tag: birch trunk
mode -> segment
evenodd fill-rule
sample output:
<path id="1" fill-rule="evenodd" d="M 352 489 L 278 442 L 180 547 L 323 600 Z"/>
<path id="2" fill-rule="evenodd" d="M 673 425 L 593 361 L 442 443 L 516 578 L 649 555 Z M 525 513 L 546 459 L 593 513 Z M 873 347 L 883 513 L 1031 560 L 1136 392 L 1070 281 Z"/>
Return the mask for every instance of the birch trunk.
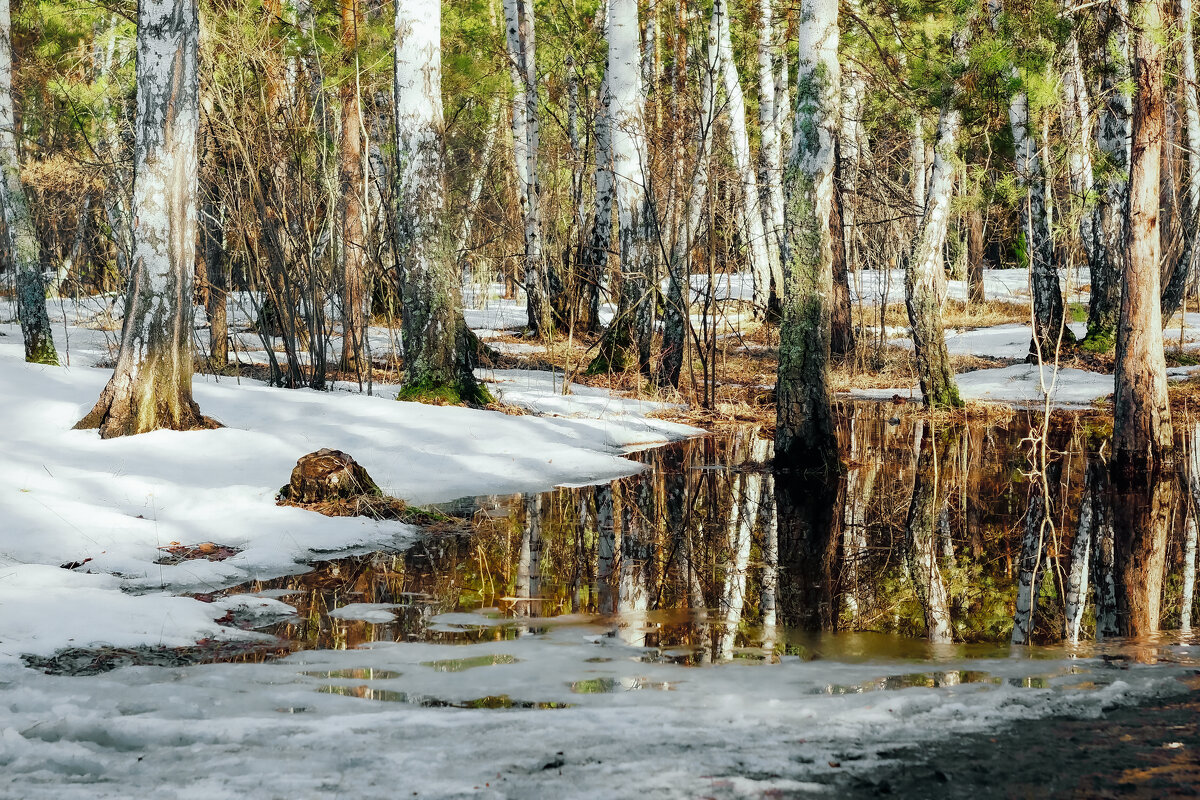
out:
<path id="1" fill-rule="evenodd" d="M 59 363 L 46 306 L 46 287 L 40 261 L 40 248 L 24 189 L 21 182 L 12 89 L 13 70 L 10 5 L 9 0 L 0 0 L 0 169 L 4 173 L 0 182 L 0 208 L 4 219 L 3 234 L 5 247 L 11 255 L 15 267 L 17 304 L 27 362 L 54 365 Z"/>
<path id="2" fill-rule="evenodd" d="M 838 455 L 828 375 L 830 358 L 835 246 L 831 221 L 834 211 L 834 180 L 840 94 L 840 65 L 838 57 L 838 6 L 836 0 L 817 0 L 803 10 L 799 27 L 799 61 L 792 149 L 785 178 L 786 203 L 785 212 L 786 244 L 783 255 L 785 274 L 781 320 L 777 388 L 776 462 L 781 466 L 826 470 L 836 469 Z"/>
<path id="3" fill-rule="evenodd" d="M 537 166 L 540 135 L 534 18 L 531 0 L 504 0 L 505 28 L 514 93 L 512 113 L 515 167 L 520 194 L 524 226 L 524 279 L 527 302 L 527 323 L 531 336 L 540 337 L 549 335 L 552 329 L 547 281 L 542 249 L 540 198 L 540 189 Z"/>
<path id="4" fill-rule="evenodd" d="M 753 281 L 752 302 L 755 316 L 763 318 L 768 310 L 772 270 L 756 174 L 750 151 L 744 96 L 734 57 L 730 29 L 728 0 L 714 0 L 713 14 L 720 17 L 719 59 L 721 80 L 725 94 L 730 134 L 730 146 L 738 179 L 746 237 L 749 266 Z"/>
<path id="5" fill-rule="evenodd" d="M 595 123 L 596 156 L 594 216 L 589 246 L 585 249 L 584 278 L 586 289 L 583 326 L 589 333 L 600 330 L 599 308 L 601 291 L 607 266 L 613 231 L 612 218 L 612 205 L 614 201 L 614 184 L 612 150 L 612 98 L 609 88 L 609 81 L 607 73 L 601 85 L 599 97 L 600 105 L 597 111 Z M 598 19 L 603 18 L 604 31 L 608 30 L 611 9 L 605 0 L 597 14 Z"/>
<path id="6" fill-rule="evenodd" d="M 925 406 L 931 408 L 953 408 L 962 406 L 945 342 L 941 316 L 940 277 L 944 276 L 943 253 L 949 222 L 961 112 L 955 107 L 962 88 L 955 84 L 939 115 L 932 182 L 913 249 L 905 265 L 905 289 L 906 305 L 914 342 L 918 375 Z M 970 26 L 968 22 L 953 38 L 956 59 L 965 64 Z"/>
<path id="7" fill-rule="evenodd" d="M 1066 141 L 1069 179 L 1074 203 L 1079 210 L 1079 233 L 1089 268 L 1103 269 L 1105 262 L 1105 246 L 1101 233 L 1100 207 L 1093 200 L 1095 179 L 1092 155 L 1093 125 L 1090 97 L 1076 34 L 1073 30 L 1066 44 L 1065 62 L 1062 76 L 1063 96 L 1063 134 Z"/>
<path id="8" fill-rule="evenodd" d="M 633 367 L 648 375 L 654 306 L 654 247 L 655 217 L 647 183 L 649 179 L 644 113 L 645 103 L 640 76 L 640 40 L 637 0 L 609 0 L 607 82 L 614 191 L 618 215 L 618 233 L 622 282 L 617 313 L 601 340 L 598 354 L 589 367 L 591 373 L 623 371 Z"/>
<path id="9" fill-rule="evenodd" d="M 1169 472 L 1154 468 L 1134 474 L 1119 469 L 1115 474 L 1113 499 L 1114 543 L 1115 627 L 1119 635 L 1132 637 L 1152 635 L 1160 630 L 1168 532 L 1171 525 L 1170 503 L 1174 476 Z M 1138 36 L 1147 35 L 1144 29 Z M 1152 16 L 1152 11 L 1142 21 Z M 1136 177 L 1132 182 L 1136 188 Z"/>
<path id="10" fill-rule="evenodd" d="M 134 220 L 132 265 L 119 353 L 114 373 L 91 411 L 75 427 L 98 428 L 103 439 L 163 429 L 186 430 L 215 424 L 203 417 L 192 397 L 193 279 L 197 237 L 197 141 L 199 132 L 198 59 L 199 20 L 196 0 L 141 0 L 137 11 L 137 107 L 132 214 Z"/>
<path id="11" fill-rule="evenodd" d="M 339 210 L 342 244 L 342 370 L 359 373 L 367 366 L 364 362 L 364 344 L 367 333 L 366 305 L 367 301 L 363 199 L 362 194 L 365 187 L 361 112 L 358 75 L 358 37 L 363 18 L 359 0 L 340 0 L 342 54 L 348 75 L 344 75 L 340 91 L 341 111 L 341 148 L 339 162 Z"/>
<path id="12" fill-rule="evenodd" d="M 395 90 L 397 234 L 396 250 L 403 307 L 402 333 L 406 381 L 398 399 L 439 398 L 485 404 L 491 397 L 473 375 L 475 341 L 462 318 L 461 286 L 458 273 L 443 247 L 444 181 L 441 137 L 443 130 L 441 91 L 441 7 L 418 0 L 397 0 L 395 7 Z"/>
<path id="13" fill-rule="evenodd" d="M 1125 265 L 1122 276 L 1115 376 L 1113 449 L 1117 461 L 1129 467 L 1165 464 L 1173 445 L 1162 334 L 1159 278 L 1161 247 L 1159 231 L 1161 148 L 1164 126 L 1163 53 L 1158 37 L 1163 34 L 1160 0 L 1144 0 L 1138 4 L 1142 15 L 1135 43 L 1134 72 L 1137 88 L 1133 125 Z"/>
<path id="14" fill-rule="evenodd" d="M 760 146 L 759 179 L 760 199 L 766 237 L 765 241 L 773 291 L 776 299 L 783 284 L 781 255 L 783 229 L 783 159 L 781 135 L 781 115 L 776 103 L 777 90 L 774 61 L 775 34 L 771 0 L 758 0 L 759 22 L 757 42 Z"/>
<path id="15" fill-rule="evenodd" d="M 1054 256 L 1054 244 L 1047 207 L 1047 183 L 1037 142 L 1031 129 L 1028 97 L 1024 88 L 1019 88 L 1009 100 L 1008 117 L 1014 144 L 1017 183 L 1024 195 L 1022 199 L 1021 231 L 1029 264 L 1031 292 L 1033 300 L 1034 332 L 1030 355 L 1039 362 L 1057 360 L 1059 342 L 1074 342 L 1074 336 L 1065 324 L 1061 289 Z M 994 33 L 999 31 L 1003 5 L 1002 0 L 988 0 L 991 27 Z M 1016 64 L 1010 64 L 1008 77 L 1015 83 L 1023 83 Z"/>
<path id="16" fill-rule="evenodd" d="M 1105 30 L 1101 95 L 1106 98 L 1096 131 L 1097 148 L 1105 162 L 1098 200 L 1099 228 L 1095 250 L 1096 262 L 1089 265 L 1091 286 L 1089 301 L 1088 332 L 1085 342 L 1088 349 L 1104 352 L 1110 351 L 1115 342 L 1120 305 L 1121 282 L 1127 254 L 1124 239 L 1129 197 L 1129 176 L 1132 109 L 1132 97 L 1128 89 L 1131 79 L 1129 60 L 1128 0 L 1111 0 L 1101 7 L 1098 15 Z"/>

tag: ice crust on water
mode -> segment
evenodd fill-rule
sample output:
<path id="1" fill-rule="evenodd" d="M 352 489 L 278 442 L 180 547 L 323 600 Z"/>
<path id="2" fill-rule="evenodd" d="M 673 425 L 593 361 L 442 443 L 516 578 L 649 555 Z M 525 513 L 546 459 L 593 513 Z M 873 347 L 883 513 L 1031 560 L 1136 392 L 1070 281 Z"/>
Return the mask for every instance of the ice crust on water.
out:
<path id="1" fill-rule="evenodd" d="M 833 695 L 821 694 L 831 684 L 865 683 L 884 676 L 931 669 L 928 661 L 885 660 L 858 664 L 790 658 L 777 665 L 728 664 L 701 668 L 638 660 L 646 651 L 608 639 L 602 649 L 589 640 L 605 625 L 550 625 L 542 635 L 464 645 L 389 642 L 351 651 L 307 651 L 271 663 L 207 665 L 176 669 L 135 667 L 87 678 L 49 677 L 8 663 L 0 668 L 0 798 L 123 798 L 164 792 L 173 797 L 321 797 L 392 798 L 417 792 L 424 797 L 695 797 L 699 793 L 730 797 L 757 796 L 770 789 L 793 790 L 833 771 L 865 771 L 921 743 L 1050 713 L 1095 716 L 1104 708 L 1178 690 L 1180 669 L 1135 666 L 1117 671 L 1099 660 L 1056 657 L 961 659 L 948 652 L 933 668 L 983 670 L 1004 682 Z M 459 703 L 502 695 L 515 701 L 570 704 L 553 710 L 504 710 L 425 707 L 420 702 Z M 1020 689 L 1007 679 L 1045 675 L 1053 689 Z M 606 680 L 613 690 L 597 694 L 572 692 L 573 682 Z M 450 659 L 475 660 L 485 665 L 451 672 L 436 666 Z M 669 683 L 671 691 L 640 691 L 629 687 Z M 1056 688 L 1091 679 L 1098 689 Z M 366 674 L 398 675 L 379 679 L 340 676 Z M 612 661 L 591 661 L 601 651 Z"/>

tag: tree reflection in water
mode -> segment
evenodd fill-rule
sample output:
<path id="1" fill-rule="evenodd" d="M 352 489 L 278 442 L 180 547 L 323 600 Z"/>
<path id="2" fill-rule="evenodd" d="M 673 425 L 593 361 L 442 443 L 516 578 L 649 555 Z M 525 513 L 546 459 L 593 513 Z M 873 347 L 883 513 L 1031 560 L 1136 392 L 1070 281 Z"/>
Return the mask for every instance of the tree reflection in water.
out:
<path id="1" fill-rule="evenodd" d="M 772 472 L 770 435 L 748 426 L 635 455 L 648 466 L 641 474 L 596 487 L 563 488 L 531 496 L 472 498 L 443 507 L 466 521 L 447 530 L 426 532 L 409 549 L 325 562 L 306 574 L 238 587 L 235 591 L 286 590 L 300 617 L 270 629 L 299 648 L 352 646 L 372 640 L 474 641 L 534 634 L 553 624 L 582 624 L 647 651 L 645 657 L 691 663 L 737 659 L 768 660 L 832 648 L 869 655 L 906 648 L 904 638 L 954 646 L 976 643 L 1047 644 L 1190 630 L 1196 559 L 1197 428 L 1185 427 L 1180 474 L 1109 476 L 1106 434 L 1098 417 L 1061 415 L 1051 418 L 1044 469 L 1030 468 L 1031 415 L 1021 413 L 948 423 L 865 403 L 844 408 L 839 431 L 846 474 L 823 480 L 800 472 Z M 380 624 L 330 618 L 327 611 L 353 602 L 396 603 L 396 622 Z M 441 613 L 476 612 L 447 622 Z"/>

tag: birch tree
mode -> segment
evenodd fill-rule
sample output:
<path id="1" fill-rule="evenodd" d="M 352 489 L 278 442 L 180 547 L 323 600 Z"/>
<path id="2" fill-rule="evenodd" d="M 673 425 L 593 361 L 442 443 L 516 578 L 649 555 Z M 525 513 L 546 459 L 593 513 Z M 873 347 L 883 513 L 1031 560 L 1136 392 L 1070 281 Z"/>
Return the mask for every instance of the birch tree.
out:
<path id="1" fill-rule="evenodd" d="M 654 278 L 655 216 L 647 183 L 649 175 L 644 115 L 645 100 L 640 79 L 640 36 L 637 0 L 610 0 L 607 34 L 608 53 L 605 79 L 611 142 L 613 190 L 617 208 L 621 288 L 617 312 L 601 340 L 599 353 L 589 367 L 589 372 L 623 371 L 634 366 L 648 374 L 654 306 L 653 282 Z"/>
<path id="2" fill-rule="evenodd" d="M 583 268 L 586 291 L 583 327 L 592 333 L 600 328 L 599 309 L 600 297 L 612 239 L 612 205 L 614 201 L 614 183 L 612 149 L 612 96 L 609 90 L 609 79 L 607 70 L 600 89 L 595 124 L 595 145 L 596 157 L 593 222 L 589 246 L 584 249 L 585 262 Z M 607 33 L 611 11 L 609 1 L 603 0 L 597 12 L 597 21 Z"/>
<path id="3" fill-rule="evenodd" d="M 1132 110 L 1132 97 L 1128 89 L 1131 79 L 1129 60 L 1128 0 L 1110 0 L 1099 7 L 1098 16 L 1104 31 L 1100 91 L 1104 101 L 1096 129 L 1096 143 L 1102 164 L 1097 210 L 1099 229 L 1096 243 L 1089 255 L 1090 283 L 1088 331 L 1083 345 L 1088 349 L 1103 352 L 1111 350 L 1115 341 L 1120 304 L 1121 283 L 1126 253 L 1124 244 L 1125 224 L 1129 194 L 1129 175 Z"/>
<path id="4" fill-rule="evenodd" d="M 364 368 L 364 345 L 367 332 L 366 305 L 367 301 L 363 196 L 365 187 L 362 125 L 358 75 L 358 47 L 359 29 L 363 21 L 359 0 L 340 0 L 341 42 L 345 70 L 340 91 L 341 111 L 341 147 L 339 160 L 340 220 L 342 243 L 342 368 L 356 373 Z"/>
<path id="5" fill-rule="evenodd" d="M 163 428 L 182 430 L 211 426 L 192 398 L 192 292 L 197 236 L 197 142 L 199 130 L 198 9 L 196 0 L 141 0 L 137 11 L 137 110 L 135 128 L 133 216 L 133 254 L 120 349 L 113 374 L 92 410 L 75 427 L 98 428 L 102 438 L 136 434 Z"/>
<path id="6" fill-rule="evenodd" d="M 1031 291 L 1033 299 L 1034 339 L 1031 345 L 1031 355 L 1039 361 L 1055 359 L 1059 342 L 1074 342 L 1074 336 L 1065 325 L 1062 295 L 1054 254 L 1054 243 L 1047 206 L 1047 183 L 1037 141 L 1032 132 L 1028 94 L 1022 85 L 1009 99 L 1009 125 L 1014 144 L 1017 185 L 1024 195 L 1021 200 L 1021 230 L 1029 263 Z M 1004 9 L 1002 0 L 988 0 L 989 19 L 993 32 L 1000 32 Z M 1023 82 L 1016 64 L 1009 64 L 1010 79 L 1015 83 Z"/>
<path id="7" fill-rule="evenodd" d="M 758 70 L 760 150 L 759 185 L 762 214 L 764 220 L 767 252 L 771 276 L 776 294 L 782 286 L 782 267 L 781 256 L 783 227 L 783 159 L 781 129 L 781 114 L 776 104 L 777 84 L 774 59 L 775 43 L 775 31 L 772 13 L 772 0 L 757 0 L 758 14 L 757 48 Z"/>
<path id="8" fill-rule="evenodd" d="M 546 271 L 542 251 L 540 187 L 537 168 L 540 136 L 540 117 L 538 100 L 534 16 L 531 0 L 504 0 L 506 41 L 514 90 L 512 106 L 513 155 L 523 214 L 524 256 L 524 279 L 527 302 L 527 323 L 530 334 L 537 337 L 548 335 L 552 328 Z"/>
<path id="9" fill-rule="evenodd" d="M 1161 244 L 1159 230 L 1161 143 L 1164 132 L 1164 104 L 1161 0 L 1142 0 L 1136 4 L 1138 25 L 1134 48 L 1134 76 L 1137 86 L 1130 165 L 1129 204 L 1116 350 L 1113 449 L 1118 463 L 1161 466 L 1169 458 L 1173 443 L 1161 325 L 1160 280 Z"/>
<path id="10" fill-rule="evenodd" d="M 9 0 L 0 0 L 0 170 L 4 171 L 0 185 L 0 208 L 4 219 L 3 244 L 10 254 L 15 265 L 17 304 L 27 362 L 54 365 L 59 364 L 46 306 L 46 288 L 40 262 L 40 248 L 24 189 L 21 182 L 12 89 L 13 70 L 10 4 Z"/>
<path id="11" fill-rule="evenodd" d="M 443 247 L 444 183 L 442 144 L 443 123 L 441 89 L 441 6 L 418 0 L 395 0 L 395 92 L 397 232 L 396 249 L 403 306 L 402 334 L 405 368 L 405 384 L 397 399 L 443 398 L 456 402 L 487 403 L 491 396 L 473 374 L 476 342 L 462 318 L 461 286 L 456 268 Z"/>
<path id="12" fill-rule="evenodd" d="M 784 276 L 777 384 L 776 462 L 782 466 L 834 470 L 838 460 L 831 395 L 828 379 L 831 342 L 831 312 L 835 240 L 830 222 L 833 214 L 840 83 L 838 8 L 836 0 L 816 0 L 802 10 L 799 25 L 799 58 L 792 146 L 785 178 L 785 223 Z"/>
<path id="13" fill-rule="evenodd" d="M 768 307 L 772 272 L 756 173 L 751 157 L 744 96 L 734 57 L 730 31 L 729 8 L 726 0 L 714 0 L 713 15 L 718 17 L 720 22 L 718 53 L 721 83 L 724 90 L 729 123 L 730 143 L 740 191 L 741 217 L 745 231 L 749 265 L 753 281 L 752 302 L 756 316 L 764 316 Z"/>
<path id="14" fill-rule="evenodd" d="M 943 252 L 948 228 L 962 114 L 957 105 L 962 89 L 956 80 L 949 87 L 939 116 L 933 172 L 915 242 L 905 267 L 905 298 L 914 344 L 919 382 L 926 407 L 934 408 L 962 406 L 945 342 L 941 316 L 940 282 L 943 275 Z M 960 65 L 965 63 L 970 33 L 970 19 L 951 40 L 955 56 Z"/>

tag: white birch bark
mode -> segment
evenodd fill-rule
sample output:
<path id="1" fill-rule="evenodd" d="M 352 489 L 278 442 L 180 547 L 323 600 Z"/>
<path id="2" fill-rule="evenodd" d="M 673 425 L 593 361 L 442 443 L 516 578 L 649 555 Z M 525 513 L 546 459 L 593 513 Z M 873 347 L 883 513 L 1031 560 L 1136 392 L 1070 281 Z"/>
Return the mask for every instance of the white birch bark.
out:
<path id="1" fill-rule="evenodd" d="M 46 307 L 46 288 L 40 262 L 40 248 L 24 189 L 21 182 L 12 89 L 13 74 L 10 7 L 9 0 L 0 0 L 0 173 L 0 210 L 3 214 L 5 245 L 13 260 L 16 272 L 16 288 L 18 309 L 27 362 L 56 365 L 58 360 Z"/>
<path id="2" fill-rule="evenodd" d="M 781 256 L 783 229 L 783 178 L 782 145 L 780 133 L 781 115 L 776 103 L 777 89 L 774 62 L 774 43 L 775 33 L 772 15 L 772 0 L 758 0 L 759 22 L 757 45 L 758 67 L 760 150 L 760 197 L 766 237 L 766 245 L 771 277 L 777 292 L 782 286 L 782 265 Z"/>
<path id="3" fill-rule="evenodd" d="M 729 114 L 730 145 L 740 185 L 742 211 L 746 232 L 749 265 L 753 280 L 753 305 L 757 316 L 764 316 L 768 307 L 772 273 L 756 175 L 750 151 L 744 97 L 733 54 L 727 0 L 714 0 L 713 14 L 720 16 L 719 60 L 721 65 L 720 72 Z"/>
<path id="4" fill-rule="evenodd" d="M 612 205 L 614 201 L 614 183 L 612 167 L 612 127 L 611 114 L 612 98 L 609 91 L 607 70 L 599 91 L 599 104 L 595 120 L 595 143 L 596 153 L 594 214 L 590 245 L 586 251 L 585 280 L 587 284 L 587 301 L 585 327 L 592 331 L 599 330 L 599 300 L 607 269 L 609 249 L 612 241 Z M 610 8 L 607 0 L 602 0 L 596 15 L 596 25 L 606 32 L 609 24 Z"/>
<path id="5" fill-rule="evenodd" d="M 962 405 L 946 347 L 941 320 L 941 300 L 939 288 L 944 279 L 943 254 L 948 228 L 956 168 L 958 135 L 961 124 L 961 113 L 955 105 L 962 88 L 955 84 L 939 115 L 932 179 L 913 249 L 906 263 L 905 278 L 906 304 L 913 335 L 919 378 L 925 405 L 929 407 L 957 407 Z M 956 59 L 965 64 L 970 26 L 969 22 L 954 36 L 953 45 Z"/>
<path id="6" fill-rule="evenodd" d="M 1132 79 L 1129 59 L 1128 0 L 1110 0 L 1098 9 L 1098 18 L 1106 37 L 1102 37 L 1100 58 L 1103 68 L 1100 90 L 1104 101 L 1096 130 L 1096 143 L 1104 165 L 1098 198 L 1099 240 L 1096 253 L 1104 256 L 1090 265 L 1090 289 L 1087 339 L 1098 349 L 1111 349 L 1114 344 L 1120 303 L 1120 284 L 1125 262 L 1125 229 L 1129 196 L 1129 173 L 1132 136 L 1132 96 L 1128 88 Z"/>
<path id="7" fill-rule="evenodd" d="M 1094 167 L 1092 153 L 1093 126 L 1090 97 L 1076 35 L 1073 30 L 1066 44 L 1062 78 L 1063 96 L 1062 124 L 1067 150 L 1069 179 L 1076 206 L 1080 209 L 1079 233 L 1089 264 L 1101 264 L 1103 257 L 1103 243 L 1099 237 L 1098 209 L 1092 198 L 1094 186 Z"/>
<path id="8" fill-rule="evenodd" d="M 647 142 L 644 117 L 645 101 L 640 78 L 640 35 L 637 0 L 609 0 L 608 54 L 605 80 L 608 100 L 614 194 L 617 211 L 622 285 L 617 314 L 604 335 L 599 354 L 590 367 L 592 372 L 622 371 L 635 365 L 643 373 L 648 372 L 654 305 L 650 289 L 655 278 L 654 240 L 655 220 L 647 184 L 649 176 Z"/>
<path id="9" fill-rule="evenodd" d="M 199 98 L 198 54 L 199 22 L 196 0 L 142 0 L 138 5 L 137 46 L 137 102 L 132 209 L 134 223 L 131 273 L 120 349 L 114 373 L 93 409 L 76 427 L 98 428 L 103 438 L 140 433 L 160 428 L 184 430 L 205 424 L 192 397 L 192 288 L 197 243 Z"/>
<path id="10" fill-rule="evenodd" d="M 532 336 L 548 335 L 551 326 L 548 287 L 543 260 L 540 203 L 540 186 L 537 167 L 540 138 L 536 61 L 535 26 L 531 0 L 504 0 L 505 28 L 514 93 L 512 118 L 514 160 L 520 193 L 524 225 L 524 279 L 527 302 L 527 323 Z"/>
<path id="11" fill-rule="evenodd" d="M 463 401 L 484 401 L 487 392 L 475 381 L 470 337 L 462 320 L 461 284 L 457 270 L 444 252 L 441 226 L 445 200 L 442 147 L 443 119 L 441 91 L 441 6 L 418 0 L 395 0 L 395 95 L 397 235 L 396 248 L 404 310 L 402 329 L 406 373 L 405 388 L 416 395 L 451 387 Z"/>

